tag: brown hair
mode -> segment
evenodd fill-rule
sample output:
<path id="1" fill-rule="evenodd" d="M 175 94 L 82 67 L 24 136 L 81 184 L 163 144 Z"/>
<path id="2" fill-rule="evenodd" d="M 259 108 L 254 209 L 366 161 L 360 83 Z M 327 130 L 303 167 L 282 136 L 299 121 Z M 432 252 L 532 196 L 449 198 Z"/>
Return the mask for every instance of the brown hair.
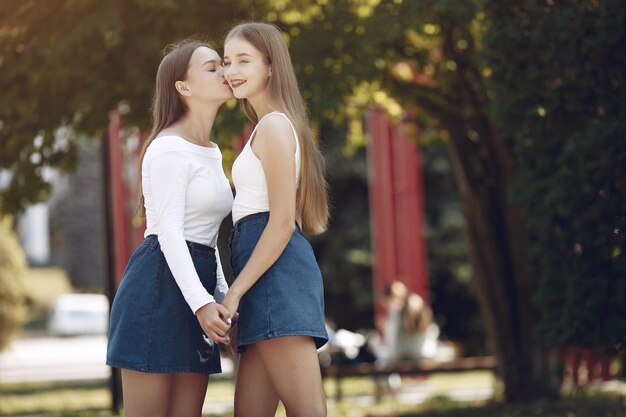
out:
<path id="1" fill-rule="evenodd" d="M 174 86 L 176 82 L 186 80 L 190 61 L 194 51 L 200 47 L 207 47 L 213 49 L 213 47 L 208 43 L 193 39 L 189 39 L 167 46 L 163 52 L 164 56 L 159 65 L 157 73 L 152 101 L 152 129 L 141 150 L 139 161 L 139 172 L 138 203 L 137 212 L 144 214 L 144 200 L 142 186 L 141 167 L 147 148 L 159 133 L 180 119 L 187 111 L 187 106 Z"/>
<path id="2" fill-rule="evenodd" d="M 404 283 L 400 281 L 393 281 L 390 285 L 386 287 L 384 291 L 389 307 L 400 311 L 403 330 L 408 333 L 424 333 L 433 320 L 433 313 L 431 308 L 426 304 L 421 296 L 416 293 L 411 293 Z"/>
<path id="3" fill-rule="evenodd" d="M 329 216 L 327 189 L 327 184 L 324 177 L 324 161 L 318 146 L 318 142 L 311 131 L 305 104 L 299 91 L 294 71 L 287 46 L 279 30 L 275 25 L 257 22 L 241 24 L 231 29 L 226 38 L 225 43 L 234 38 L 240 38 L 250 43 L 265 56 L 266 63 L 272 65 L 272 75 L 269 79 L 268 86 L 268 101 L 271 106 L 286 114 L 294 124 L 297 132 L 301 153 L 301 170 L 296 199 L 297 212 L 301 215 L 304 228 L 311 233 L 320 233 L 326 230 Z M 248 100 L 242 99 L 241 104 L 245 116 L 255 125 L 258 121 L 258 117 Z"/>

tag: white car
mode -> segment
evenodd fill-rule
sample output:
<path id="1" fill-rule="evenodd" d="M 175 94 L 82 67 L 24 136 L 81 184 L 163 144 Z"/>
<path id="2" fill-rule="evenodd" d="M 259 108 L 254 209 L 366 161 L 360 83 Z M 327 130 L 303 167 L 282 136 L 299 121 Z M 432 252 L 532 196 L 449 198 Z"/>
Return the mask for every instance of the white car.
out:
<path id="1" fill-rule="evenodd" d="M 58 336 L 96 335 L 106 334 L 108 329 L 109 304 L 108 299 L 105 295 L 97 294 L 66 294 L 58 297 L 52 310 L 48 323 L 48 330 L 51 335 Z"/>

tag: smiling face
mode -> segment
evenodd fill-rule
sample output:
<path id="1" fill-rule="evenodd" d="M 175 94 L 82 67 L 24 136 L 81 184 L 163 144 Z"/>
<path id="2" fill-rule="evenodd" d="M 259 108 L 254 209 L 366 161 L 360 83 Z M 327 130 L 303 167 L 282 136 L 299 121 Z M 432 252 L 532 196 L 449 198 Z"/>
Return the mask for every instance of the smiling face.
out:
<path id="1" fill-rule="evenodd" d="M 225 55 L 224 59 L 225 71 L 225 76 L 236 98 L 241 99 L 253 99 L 267 95 L 267 90 L 268 81 L 271 74 L 271 66 L 267 57 L 247 41 L 237 37 L 229 40 L 225 45 Z"/>
<path id="2" fill-rule="evenodd" d="M 207 47 L 202 46 L 197 48 L 193 53 L 190 60 L 185 80 L 176 81 L 176 88 L 180 94 L 184 96 L 189 104 L 194 101 L 223 103 L 233 97 L 232 91 L 224 77 L 224 70 L 221 59 L 217 52 Z"/>

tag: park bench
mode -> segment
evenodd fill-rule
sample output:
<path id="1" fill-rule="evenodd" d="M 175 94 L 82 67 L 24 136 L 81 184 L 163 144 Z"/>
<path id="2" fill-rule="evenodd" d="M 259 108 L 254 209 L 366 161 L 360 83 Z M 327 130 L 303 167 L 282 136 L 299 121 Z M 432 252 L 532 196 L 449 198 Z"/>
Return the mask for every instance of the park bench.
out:
<path id="1" fill-rule="evenodd" d="M 371 363 L 347 364 L 332 364 L 321 368 L 323 377 L 326 378 L 334 378 L 336 390 L 335 395 L 336 401 L 340 401 L 343 395 L 341 388 L 341 379 L 345 377 L 358 376 L 370 376 L 374 377 L 387 376 L 391 374 L 410 375 L 425 375 L 442 372 L 455 372 L 481 370 L 494 370 L 496 366 L 496 359 L 492 356 L 481 356 L 479 357 L 460 357 L 445 361 L 439 361 L 431 359 L 409 360 L 396 361 L 382 366 Z"/>

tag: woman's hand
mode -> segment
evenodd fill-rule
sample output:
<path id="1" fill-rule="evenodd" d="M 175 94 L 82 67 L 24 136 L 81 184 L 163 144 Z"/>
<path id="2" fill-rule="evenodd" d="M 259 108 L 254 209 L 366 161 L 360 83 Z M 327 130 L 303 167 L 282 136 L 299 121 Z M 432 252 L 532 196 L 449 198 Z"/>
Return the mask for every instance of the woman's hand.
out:
<path id="1" fill-rule="evenodd" d="M 229 310 L 222 305 L 214 302 L 205 305 L 196 311 L 196 316 L 200 325 L 208 338 L 218 343 L 229 344 L 230 340 L 228 336 L 228 331 L 230 328 L 230 317 Z"/>
<path id="2" fill-rule="evenodd" d="M 237 352 L 236 352 L 237 330 L 238 323 L 235 318 L 234 320 L 233 318 L 233 323 L 231 327 L 228 332 L 228 337 L 230 338 L 230 342 L 227 346 L 227 352 L 233 357 L 235 357 Z"/>
<path id="3" fill-rule="evenodd" d="M 227 316 L 229 320 L 229 324 L 233 324 L 231 319 L 236 319 L 238 314 L 237 313 L 240 301 L 240 297 L 237 296 L 231 288 L 224 299 L 222 304 L 228 311 L 229 315 Z"/>

